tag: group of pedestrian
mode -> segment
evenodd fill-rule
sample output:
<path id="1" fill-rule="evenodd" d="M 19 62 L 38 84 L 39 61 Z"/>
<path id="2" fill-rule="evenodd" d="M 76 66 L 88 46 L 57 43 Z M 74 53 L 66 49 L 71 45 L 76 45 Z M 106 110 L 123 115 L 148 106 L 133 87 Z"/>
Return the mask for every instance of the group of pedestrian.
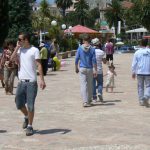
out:
<path id="1" fill-rule="evenodd" d="M 49 67 L 53 68 L 52 69 L 52 71 L 56 71 L 57 69 L 57 63 L 54 58 L 57 57 L 58 59 L 59 55 L 58 57 L 59 50 L 59 46 L 56 39 L 53 39 L 52 43 L 49 43 L 41 42 L 39 46 L 41 59 L 42 65 L 44 76 L 46 75 Z"/>
<path id="2" fill-rule="evenodd" d="M 92 105 L 94 103 L 99 102 L 97 101 L 103 102 L 103 70 L 102 63 L 103 63 L 109 62 L 109 58 L 112 62 L 111 61 L 111 65 L 108 63 L 109 71 L 107 74 L 107 86 L 106 88 L 108 92 L 108 88 L 111 87 L 111 92 L 113 92 L 114 82 L 114 77 L 116 74 L 116 72 L 114 70 L 115 68 L 113 64 L 113 53 L 107 53 L 108 51 L 112 51 L 113 50 L 112 43 L 111 44 L 109 40 L 109 45 L 106 44 L 105 48 L 106 50 L 106 59 L 105 56 L 105 51 L 99 48 L 100 42 L 98 38 L 91 40 L 89 36 L 87 36 L 83 38 L 83 44 L 78 47 L 75 60 L 75 69 L 77 74 L 79 71 L 80 78 L 81 94 L 83 102 L 83 107 L 88 107 Z M 97 92 L 97 88 L 98 90 L 98 95 Z M 110 57 L 107 56 L 109 55 Z"/>
<path id="3" fill-rule="evenodd" d="M 15 100 L 16 106 L 23 114 L 24 118 L 23 125 L 23 129 L 26 129 L 26 135 L 29 136 L 34 134 L 32 123 L 33 124 L 35 105 L 35 100 L 37 95 L 38 87 L 37 78 L 37 74 L 36 69 L 38 69 L 39 75 L 39 84 L 41 89 L 44 89 L 46 86 L 44 79 L 46 69 L 41 68 L 43 64 L 48 63 L 41 59 L 46 59 L 48 53 L 45 46 L 41 44 L 40 47 L 42 47 L 40 51 L 35 47 L 31 43 L 31 38 L 30 34 L 24 33 L 20 33 L 16 45 L 11 41 L 5 42 L 3 54 L 1 60 L 0 67 L 4 69 L 4 76 L 5 90 L 6 94 L 13 94 L 13 87 L 14 77 L 18 71 L 18 83 L 16 91 Z M 75 69 L 76 73 L 79 73 L 80 78 L 81 94 L 83 102 L 83 107 L 87 107 L 94 103 L 99 102 L 103 102 L 103 77 L 106 75 L 103 75 L 103 64 L 108 64 L 107 78 L 106 83 L 106 91 L 107 93 L 110 86 L 111 92 L 113 92 L 114 84 L 114 76 L 116 76 L 115 67 L 113 63 L 113 53 L 110 54 L 110 50 L 113 52 L 113 45 L 110 40 L 105 46 L 105 52 L 100 47 L 100 41 L 97 37 L 91 40 L 89 36 L 83 37 L 83 44 L 78 47 L 75 60 Z M 148 107 L 149 103 L 148 101 L 150 97 L 150 48 L 147 47 L 148 43 L 147 40 L 141 40 L 141 47 L 134 55 L 132 65 L 132 76 L 134 80 L 137 75 L 138 85 L 138 89 L 139 101 L 140 105 Z M 57 43 L 54 42 L 55 52 L 54 50 L 55 56 L 58 52 L 58 48 Z M 111 62 L 108 63 L 109 59 Z"/>
<path id="4" fill-rule="evenodd" d="M 7 40 L 4 42 L 3 51 L 0 61 L 0 79 L 2 83 L 2 86 L 5 87 L 5 92 L 8 96 L 13 94 L 13 91 L 14 79 L 17 74 L 18 79 L 18 83 L 15 95 L 15 101 L 17 109 L 18 109 L 23 113 L 24 117 L 23 125 L 23 129 L 26 129 L 26 135 L 28 136 L 33 135 L 34 131 L 32 126 L 34 117 L 34 112 L 35 108 L 34 107 L 38 89 L 37 78 L 37 69 L 38 69 L 40 80 L 39 79 L 41 89 L 44 89 L 46 86 L 44 79 L 45 74 L 46 75 L 48 67 L 48 62 L 49 56 L 52 60 L 56 56 L 58 56 L 59 48 L 59 46 L 56 40 L 53 41 L 51 45 L 47 46 L 44 42 L 39 45 L 40 50 L 32 45 L 31 42 L 31 35 L 28 33 L 20 33 L 18 37 L 17 43 L 11 40 Z M 56 71 L 56 66 L 54 66 L 54 71 Z M 50 54 L 48 50 L 52 51 L 51 52 Z"/>
<path id="5" fill-rule="evenodd" d="M 104 47 L 104 51 L 99 47 L 100 41 L 96 38 L 92 40 L 88 37 L 83 38 L 83 44 L 78 47 L 75 60 L 75 69 L 77 74 L 79 72 L 80 77 L 81 95 L 83 102 L 83 106 L 86 107 L 90 106 L 94 101 L 94 103 L 98 101 L 103 102 L 103 77 L 106 76 L 106 92 L 108 92 L 110 87 L 110 92 L 113 92 L 114 84 L 114 77 L 117 75 L 115 71 L 115 67 L 113 63 L 113 58 L 114 48 L 112 41 L 110 40 L 106 43 Z M 141 39 L 140 49 L 135 52 L 132 63 L 132 77 L 133 79 L 137 78 L 138 84 L 138 91 L 139 103 L 142 107 L 143 106 L 149 107 L 150 89 L 150 49 L 148 46 L 148 40 L 146 39 Z M 106 64 L 108 65 L 108 69 L 107 73 L 103 76 L 103 70 L 102 63 Z M 104 57 L 105 55 L 106 53 L 106 58 Z M 98 95 L 97 92 L 97 88 L 98 90 Z"/>

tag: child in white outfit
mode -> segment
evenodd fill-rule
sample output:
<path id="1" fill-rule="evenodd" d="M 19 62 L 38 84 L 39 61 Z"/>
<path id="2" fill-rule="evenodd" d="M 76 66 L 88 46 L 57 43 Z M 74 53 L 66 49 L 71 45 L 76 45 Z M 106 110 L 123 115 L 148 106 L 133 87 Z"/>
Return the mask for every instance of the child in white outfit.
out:
<path id="1" fill-rule="evenodd" d="M 115 71 L 114 72 L 115 68 L 113 64 L 107 67 L 110 69 L 107 71 L 106 77 L 107 75 L 106 86 L 106 92 L 108 92 L 108 88 L 112 89 L 111 90 L 111 92 L 113 92 L 114 84 L 114 76 L 116 76 L 117 75 Z"/>

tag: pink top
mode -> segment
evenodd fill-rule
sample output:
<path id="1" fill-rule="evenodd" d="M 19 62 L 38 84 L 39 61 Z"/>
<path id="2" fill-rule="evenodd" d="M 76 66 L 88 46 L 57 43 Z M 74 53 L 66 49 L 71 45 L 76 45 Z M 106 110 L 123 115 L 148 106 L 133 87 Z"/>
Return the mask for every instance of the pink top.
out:
<path id="1" fill-rule="evenodd" d="M 106 54 L 113 54 L 114 52 L 114 48 L 113 43 L 109 42 L 110 43 L 106 43 L 105 50 Z"/>

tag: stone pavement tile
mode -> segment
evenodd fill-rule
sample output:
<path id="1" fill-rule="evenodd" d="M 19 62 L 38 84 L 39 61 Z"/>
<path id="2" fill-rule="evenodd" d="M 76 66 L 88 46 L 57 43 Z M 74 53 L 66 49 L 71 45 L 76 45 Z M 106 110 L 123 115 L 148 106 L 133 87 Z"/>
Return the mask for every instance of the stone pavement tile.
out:
<path id="1" fill-rule="evenodd" d="M 95 150 L 108 150 L 113 149 L 118 150 L 124 150 L 128 149 L 137 150 L 149 150 L 150 148 L 149 140 L 150 134 L 149 130 L 150 126 L 150 109 L 144 107 L 140 107 L 137 100 L 137 84 L 135 79 L 135 81 L 131 79 L 131 62 L 133 55 L 131 54 L 115 54 L 114 59 L 115 59 L 114 64 L 116 67 L 117 76 L 115 79 L 116 88 L 114 89 L 114 93 L 106 93 L 104 88 L 104 104 L 99 103 L 93 107 L 85 108 L 82 107 L 82 101 L 80 95 L 79 75 L 76 74 L 74 68 L 74 58 L 65 59 L 66 64 L 60 71 L 52 72 L 49 70 L 48 74 L 45 78 L 47 86 L 46 90 L 39 90 L 35 105 L 35 117 L 33 125 L 35 132 L 34 136 L 28 137 L 25 136 L 25 132 L 22 128 L 23 117 L 20 112 L 16 108 L 14 102 L 14 96 L 9 96 L 4 94 L 4 89 L 0 88 L 0 105 L 1 103 L 0 112 L 0 149 L 3 150 L 73 150 Z M 105 74 L 108 66 L 104 65 L 104 72 Z M 17 78 L 15 81 L 15 87 L 17 84 Z M 106 78 L 104 78 L 105 83 Z M 15 93 L 16 88 L 14 90 Z"/>

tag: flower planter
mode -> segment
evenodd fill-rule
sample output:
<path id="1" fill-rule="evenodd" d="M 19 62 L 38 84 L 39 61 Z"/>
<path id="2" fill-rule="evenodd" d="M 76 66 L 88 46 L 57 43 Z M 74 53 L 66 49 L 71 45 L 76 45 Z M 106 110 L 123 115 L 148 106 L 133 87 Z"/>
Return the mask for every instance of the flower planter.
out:
<path id="1" fill-rule="evenodd" d="M 71 56 L 75 56 L 76 54 L 76 50 L 72 50 L 71 52 Z"/>
<path id="2" fill-rule="evenodd" d="M 68 55 L 68 57 L 71 57 L 71 51 L 67 51 Z"/>
<path id="3" fill-rule="evenodd" d="M 64 59 L 68 58 L 68 52 L 61 52 L 60 54 L 59 52 L 59 57 L 60 59 Z"/>

